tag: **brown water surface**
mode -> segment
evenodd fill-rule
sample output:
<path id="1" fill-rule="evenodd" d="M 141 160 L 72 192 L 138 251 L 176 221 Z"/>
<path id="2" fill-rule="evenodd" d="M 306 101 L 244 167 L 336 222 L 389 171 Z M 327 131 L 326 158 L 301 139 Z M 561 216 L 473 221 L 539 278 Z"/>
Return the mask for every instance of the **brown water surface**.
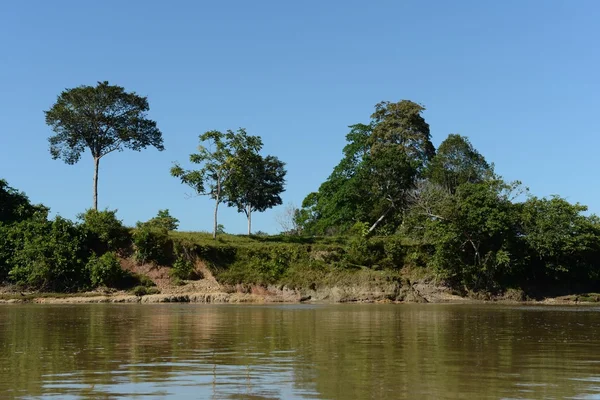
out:
<path id="1" fill-rule="evenodd" d="M 24 305 L 0 307 L 0 398 L 145 398 L 270 399 L 281 398 L 372 399 L 600 399 L 600 307 L 551 307 L 452 305 L 276 305 L 255 306 L 173 304 L 165 305 L 91 305 Z"/>

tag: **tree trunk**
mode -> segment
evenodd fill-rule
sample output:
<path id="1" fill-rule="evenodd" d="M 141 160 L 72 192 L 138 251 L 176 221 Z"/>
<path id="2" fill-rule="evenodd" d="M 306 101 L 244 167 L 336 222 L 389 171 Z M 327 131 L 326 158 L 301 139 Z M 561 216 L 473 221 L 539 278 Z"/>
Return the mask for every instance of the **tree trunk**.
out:
<path id="1" fill-rule="evenodd" d="M 251 235 L 251 205 L 248 205 L 247 208 L 247 213 L 246 211 L 248 222 L 248 235 Z"/>
<path id="2" fill-rule="evenodd" d="M 93 203 L 94 210 L 98 210 L 98 181 L 99 161 L 100 157 L 95 157 L 94 160 L 95 165 L 94 178 L 94 188 Z"/>
<path id="3" fill-rule="evenodd" d="M 213 239 L 216 239 L 217 235 L 218 224 L 217 219 L 218 209 L 219 203 L 219 199 L 218 196 L 216 202 L 215 206 L 214 215 L 213 235 Z"/>
<path id="4" fill-rule="evenodd" d="M 391 206 L 386 211 L 370 228 L 368 231 L 368 234 L 370 234 L 379 224 L 387 215 L 387 214 L 395 207 Z"/>

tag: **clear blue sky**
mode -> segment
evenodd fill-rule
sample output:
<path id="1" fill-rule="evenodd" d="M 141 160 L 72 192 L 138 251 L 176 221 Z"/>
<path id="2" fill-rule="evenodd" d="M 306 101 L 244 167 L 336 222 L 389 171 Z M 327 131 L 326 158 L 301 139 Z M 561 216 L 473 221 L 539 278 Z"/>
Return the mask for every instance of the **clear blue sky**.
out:
<path id="1" fill-rule="evenodd" d="M 592 0 L 416 1 L 93 1 L 10 1 L 0 5 L 0 175 L 35 201 L 45 203 L 56 214 L 71 218 L 91 205 L 93 165 L 88 153 L 73 167 L 50 158 L 47 139 L 52 133 L 44 122 L 44 113 L 63 89 L 105 80 L 149 97 L 151 118 L 156 119 L 164 136 L 166 151 L 112 153 L 101 160 L 98 207 L 116 209 L 127 225 L 153 217 L 159 209 L 169 208 L 184 230 L 210 230 L 213 204 L 208 198 L 185 198 L 189 190 L 168 174 L 173 161 L 185 162 L 198 143 L 198 135 L 207 130 L 247 128 L 249 133 L 262 136 L 266 151 L 287 162 L 288 174 L 284 202 L 300 205 L 305 195 L 317 189 L 340 159 L 348 124 L 367 122 L 376 102 L 408 99 L 424 104 L 436 147 L 449 133 L 465 134 L 507 180 L 521 179 L 536 196 L 559 194 L 571 201 L 587 204 L 592 212 L 600 213 L 600 191 L 597 181 L 598 171 L 600 91 L 600 2 Z M 224 207 L 219 218 L 229 232 L 243 233 L 246 225 L 244 216 Z M 254 230 L 276 232 L 278 209 L 254 216 Z"/>

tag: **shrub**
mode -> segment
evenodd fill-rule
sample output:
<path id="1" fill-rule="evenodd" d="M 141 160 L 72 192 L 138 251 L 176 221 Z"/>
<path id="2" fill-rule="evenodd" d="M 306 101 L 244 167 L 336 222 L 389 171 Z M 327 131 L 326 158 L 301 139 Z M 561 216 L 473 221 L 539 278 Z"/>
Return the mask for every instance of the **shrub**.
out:
<path id="1" fill-rule="evenodd" d="M 133 241 L 135 245 L 135 258 L 138 263 L 142 263 L 153 262 L 162 265 L 169 264 L 173 257 L 173 244 L 166 230 L 161 228 L 144 223 L 139 223 L 133 234 Z"/>
<path id="2" fill-rule="evenodd" d="M 98 254 L 102 254 L 108 251 L 115 251 L 129 246 L 130 235 L 127 229 L 123 225 L 121 220 L 117 219 L 116 214 L 116 210 L 110 210 L 98 211 L 93 209 L 89 209 L 84 213 L 78 215 L 78 219 L 82 220 L 82 226 L 87 233 L 90 245 Z"/>
<path id="3" fill-rule="evenodd" d="M 384 246 L 384 251 L 386 256 L 386 260 L 390 265 L 391 267 L 400 268 L 403 266 L 407 251 L 406 252 L 406 247 L 402 244 L 402 239 L 398 237 L 390 237 L 385 239 Z"/>
<path id="4" fill-rule="evenodd" d="M 127 271 L 123 270 L 117 257 L 114 252 L 108 252 L 99 257 L 94 253 L 87 263 L 87 268 L 89 272 L 92 286 L 95 287 L 103 285 L 109 287 L 115 287 L 120 286 L 128 275 Z"/>
<path id="5" fill-rule="evenodd" d="M 363 266 L 367 265 L 369 260 L 368 247 L 368 240 L 363 236 L 355 236 L 348 240 L 347 246 L 345 248 L 345 261 L 351 264 L 359 265 Z"/>
<path id="6" fill-rule="evenodd" d="M 137 286 L 132 289 L 132 293 L 137 296 L 141 296 L 155 294 L 159 294 L 160 290 L 159 289 L 155 287 Z"/>
<path id="7" fill-rule="evenodd" d="M 165 209 L 166 210 L 159 210 L 157 216 L 153 218 L 146 222 L 147 225 L 158 228 L 167 230 L 168 231 L 173 231 L 177 229 L 179 224 L 179 220 L 170 215 L 169 210 Z"/>
<path id="8" fill-rule="evenodd" d="M 58 217 L 53 221 L 37 218 L 18 223 L 11 226 L 5 239 L 12 247 L 12 254 L 8 262 L 10 267 L 9 279 L 18 284 L 38 289 L 57 291 L 72 291 L 82 289 L 89 285 L 89 276 L 85 267 L 89 252 L 84 241 L 84 234 L 78 226 L 63 218 Z"/>
<path id="9" fill-rule="evenodd" d="M 187 257 L 180 255 L 173 264 L 171 269 L 169 273 L 171 277 L 176 279 L 183 280 L 193 279 L 195 276 L 195 271 L 193 262 L 188 259 Z"/>

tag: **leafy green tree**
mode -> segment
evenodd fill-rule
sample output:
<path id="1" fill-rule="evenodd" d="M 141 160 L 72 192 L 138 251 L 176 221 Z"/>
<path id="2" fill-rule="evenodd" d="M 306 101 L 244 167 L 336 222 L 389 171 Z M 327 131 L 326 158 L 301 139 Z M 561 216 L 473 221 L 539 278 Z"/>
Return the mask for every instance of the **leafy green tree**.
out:
<path id="1" fill-rule="evenodd" d="M 110 153 L 128 148 L 137 151 L 152 145 L 160 151 L 164 150 L 162 135 L 155 121 L 148 119 L 146 113 L 149 109 L 148 98 L 124 91 L 123 87 L 112 85 L 106 82 L 98 82 L 97 86 L 81 86 L 63 91 L 58 97 L 56 102 L 45 114 L 46 122 L 57 135 L 49 137 L 50 151 L 53 159 L 61 159 L 68 164 L 76 164 L 85 150 L 89 149 L 94 162 L 94 193 L 93 208 L 98 209 L 98 173 L 100 159 Z"/>
<path id="2" fill-rule="evenodd" d="M 244 212 L 247 218 L 248 226 L 248 236 L 251 232 L 252 212 L 261 212 L 278 205 L 283 204 L 280 195 L 284 190 L 286 170 L 284 169 L 285 164 L 276 157 L 272 156 L 268 156 L 264 157 L 257 153 L 252 152 L 247 154 L 240 154 L 236 160 L 237 167 L 234 168 L 226 188 L 226 196 L 228 205 L 236 207 L 239 212 Z"/>
<path id="3" fill-rule="evenodd" d="M 370 189 L 369 192 L 375 194 L 371 202 L 372 208 L 375 213 L 370 215 L 370 220 L 376 219 L 369 228 L 368 233 L 372 233 L 382 222 L 388 215 L 394 211 L 402 213 L 405 208 L 406 196 L 409 189 L 413 187 L 416 173 L 415 169 L 404 153 L 393 147 L 383 148 L 383 147 L 378 150 L 376 154 L 369 157 L 365 163 L 366 168 L 362 170 L 362 186 Z"/>
<path id="4" fill-rule="evenodd" d="M 435 154 L 435 149 L 431 141 L 429 125 L 421 115 L 425 108 L 417 103 L 407 100 L 402 100 L 396 103 L 386 101 L 378 103 L 375 107 L 375 111 L 372 115 L 373 132 L 371 138 L 372 150 L 375 154 L 379 148 L 384 148 L 388 146 L 393 146 L 406 156 L 416 170 L 422 171 Z"/>
<path id="5" fill-rule="evenodd" d="M 21 243 L 17 241 L 13 243 L 14 231 L 21 229 L 13 227 L 26 220 L 46 221 L 48 215 L 49 209 L 41 205 L 33 205 L 25 194 L 9 186 L 7 181 L 0 179 L 0 283 L 7 279 L 9 272 L 12 268 L 12 260 L 15 254 L 15 250 Z"/>
<path id="6" fill-rule="evenodd" d="M 429 165 L 427 173 L 429 179 L 433 182 L 443 186 L 449 192 L 454 193 L 459 185 L 466 183 L 478 183 L 491 178 L 493 174 L 493 168 L 488 164 L 483 156 L 473 147 L 468 138 L 455 134 L 450 134 L 440 145 L 437 150 L 437 153 Z"/>
<path id="7" fill-rule="evenodd" d="M 583 213 L 587 211 L 587 207 L 579 204 L 571 204 L 564 199 L 556 196 L 549 199 L 530 198 L 523 204 L 521 215 L 521 235 L 528 248 L 527 261 L 529 268 L 529 273 L 526 277 L 531 285 L 559 281 L 575 283 L 588 283 L 592 280 L 596 282 L 600 276 L 600 219 L 594 215 L 586 217 Z"/>
<path id="8" fill-rule="evenodd" d="M 122 268 L 117 255 L 113 252 L 108 252 L 99 257 L 94 254 L 90 258 L 86 266 L 89 274 L 92 287 L 104 286 L 109 287 L 119 287 L 128 278 L 130 274 Z"/>
<path id="9" fill-rule="evenodd" d="M 45 218 L 47 216 L 49 209 L 40 205 L 33 205 L 25 194 L 9 186 L 7 181 L 0 179 L 0 223 L 8 224 L 30 218 L 34 216 L 34 214 L 39 213 Z"/>
<path id="10" fill-rule="evenodd" d="M 173 258 L 173 242 L 169 236 L 168 231 L 163 227 L 151 224 L 138 222 L 136 228 L 133 232 L 132 237 L 135 248 L 135 258 L 137 262 L 141 264 L 153 262 L 159 265 L 167 265 L 171 263 Z"/>
<path id="11" fill-rule="evenodd" d="M 344 149 L 344 157 L 318 191 L 307 196 L 298 215 L 299 222 L 305 231 L 321 234 L 347 232 L 356 222 L 369 222 L 369 233 L 378 230 L 394 231 L 401 222 L 408 192 L 414 185 L 417 178 L 421 177 L 435 153 L 431 140 L 429 126 L 421 115 L 425 108 L 406 99 L 396 103 L 382 102 L 376 105 L 369 124 L 358 124 L 350 126 L 351 130 L 346 137 L 348 142 Z"/>
<path id="12" fill-rule="evenodd" d="M 197 170 L 184 170 L 177 162 L 171 169 L 171 175 L 175 177 L 180 178 L 181 182 L 189 186 L 199 195 L 207 195 L 215 201 L 213 231 L 213 239 L 217 237 L 218 219 L 218 208 L 220 203 L 227 200 L 226 188 L 232 175 L 240 165 L 240 157 L 244 154 L 258 153 L 262 145 L 261 137 L 248 135 L 244 129 L 240 128 L 237 132 L 229 130 L 225 133 L 215 130 L 206 132 L 199 137 L 201 143 L 208 142 L 208 147 L 201 144 L 198 148 L 198 153 L 191 154 L 189 158 L 190 162 L 202 166 Z"/>
<path id="13" fill-rule="evenodd" d="M 88 209 L 85 213 L 81 213 L 77 217 L 82 223 L 82 227 L 86 233 L 88 244 L 95 252 L 101 255 L 108 251 L 117 251 L 129 246 L 131 242 L 131 236 L 127 228 L 123 226 L 122 221 L 117 218 L 116 214 L 117 210 L 108 210 L 100 211 L 93 209 Z"/>
<path id="14" fill-rule="evenodd" d="M 438 185 L 429 184 L 420 190 L 420 199 L 412 204 L 404 224 L 406 232 L 433 250 L 431 265 L 436 269 L 440 276 L 454 283 L 460 283 L 470 289 L 496 289 L 502 283 L 506 284 L 520 264 L 519 256 L 522 252 L 519 247 L 518 208 L 511 202 L 518 184 L 509 185 L 498 179 L 475 184 L 461 184 L 453 195 Z"/>
<path id="15" fill-rule="evenodd" d="M 368 188 L 363 185 L 362 179 L 365 174 L 361 174 L 365 160 L 370 151 L 369 139 L 372 132 L 372 125 L 357 124 L 351 126 L 346 138 L 347 143 L 343 150 L 344 156 L 324 183 L 320 186 L 318 191 L 309 194 L 304 200 L 296 218 L 297 223 L 305 233 L 314 234 L 332 234 L 346 232 L 358 221 L 364 221 L 371 209 Z"/>
<path id="16" fill-rule="evenodd" d="M 153 218 L 146 222 L 146 224 L 159 227 L 164 229 L 168 231 L 173 231 L 177 229 L 179 224 L 179 220 L 175 217 L 171 216 L 168 209 L 163 210 L 159 210 L 156 217 Z"/>

